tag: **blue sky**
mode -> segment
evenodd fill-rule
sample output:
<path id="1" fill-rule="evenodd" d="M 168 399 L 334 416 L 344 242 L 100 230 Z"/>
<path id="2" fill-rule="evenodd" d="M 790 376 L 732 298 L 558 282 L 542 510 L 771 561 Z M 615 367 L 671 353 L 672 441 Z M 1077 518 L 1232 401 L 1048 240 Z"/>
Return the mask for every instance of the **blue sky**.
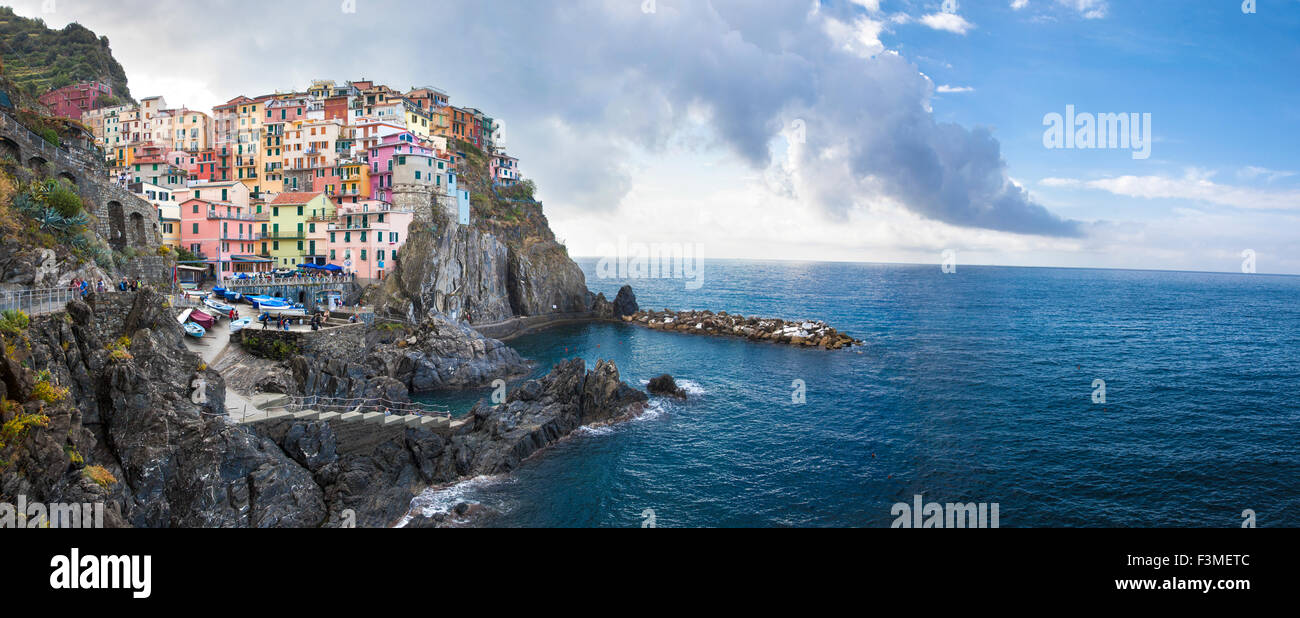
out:
<path id="1" fill-rule="evenodd" d="M 14 2 L 19 14 L 42 17 L 56 27 L 75 20 L 110 38 L 137 97 L 161 94 L 170 102 L 205 109 L 234 96 L 305 88 L 313 78 L 374 79 L 398 88 L 431 84 L 451 91 L 453 104 L 477 107 L 506 121 L 508 147 L 539 186 L 552 226 L 575 255 L 599 255 L 619 240 L 691 244 L 710 257 L 938 263 L 944 250 L 956 251 L 959 263 L 1240 271 L 1243 250 L 1255 251 L 1259 272 L 1300 274 L 1300 150 L 1293 146 L 1300 124 L 1300 0 L 1258 0 L 1255 14 L 1243 14 L 1240 0 L 842 0 L 838 1 L 658 0 L 497 1 L 482 6 L 425 0 L 355 0 L 355 12 L 342 11 L 338 0 L 276 2 L 122 0 L 111 9 L 91 0 L 62 0 L 47 14 L 40 0 Z M 1044 115 L 1064 112 L 1068 104 L 1083 112 L 1150 113 L 1154 140 L 1149 159 L 1135 160 L 1127 150 L 1051 150 L 1043 147 Z"/>

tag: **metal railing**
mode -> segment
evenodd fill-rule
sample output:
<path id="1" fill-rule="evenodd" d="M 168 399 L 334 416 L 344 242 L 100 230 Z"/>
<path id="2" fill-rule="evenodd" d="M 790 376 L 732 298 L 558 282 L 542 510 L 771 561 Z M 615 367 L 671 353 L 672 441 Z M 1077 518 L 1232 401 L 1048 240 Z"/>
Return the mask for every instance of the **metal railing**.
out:
<path id="1" fill-rule="evenodd" d="M 337 398 L 312 395 L 313 396 L 292 396 L 289 403 L 281 407 L 288 411 L 307 411 L 347 413 L 351 412 L 368 413 L 374 412 L 399 416 L 408 415 L 427 416 L 450 419 L 452 415 L 447 406 L 415 402 L 397 402 L 382 398 Z"/>
<path id="2" fill-rule="evenodd" d="M 279 278 L 223 279 L 225 289 L 256 288 L 283 286 L 340 286 L 344 284 L 355 282 L 355 278 L 349 275 L 342 275 L 338 276 L 299 276 Z"/>
<path id="3" fill-rule="evenodd" d="M 74 299 L 82 297 L 80 289 L 65 288 L 52 288 L 4 291 L 0 291 L 0 310 L 20 310 L 29 315 L 39 315 L 64 311 L 67 303 Z"/>

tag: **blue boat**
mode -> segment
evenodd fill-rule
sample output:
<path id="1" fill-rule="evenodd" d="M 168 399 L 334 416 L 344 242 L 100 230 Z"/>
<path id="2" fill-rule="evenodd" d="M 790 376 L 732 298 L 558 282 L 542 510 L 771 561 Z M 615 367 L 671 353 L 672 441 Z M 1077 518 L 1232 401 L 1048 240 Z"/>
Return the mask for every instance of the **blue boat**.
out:
<path id="1" fill-rule="evenodd" d="M 186 322 L 183 327 L 187 335 L 197 338 L 201 338 L 206 334 L 206 330 L 199 324 L 192 322 Z"/>
<path id="2" fill-rule="evenodd" d="M 218 312 L 219 316 L 228 316 L 235 308 L 211 298 L 208 298 L 203 301 L 206 306 L 207 306 Z"/>
<path id="3" fill-rule="evenodd" d="M 226 298 L 225 297 L 227 290 L 221 287 L 213 287 L 212 290 L 212 294 L 222 298 Z"/>
<path id="4" fill-rule="evenodd" d="M 231 291 L 226 291 L 225 298 L 229 301 L 234 302 L 238 302 L 242 300 L 244 296 L 240 293 Z"/>
<path id="5" fill-rule="evenodd" d="M 232 334 L 240 331 L 252 325 L 253 319 L 249 317 L 243 317 L 245 318 L 240 318 L 231 322 L 230 327 L 230 331 Z"/>
<path id="6" fill-rule="evenodd" d="M 250 296 L 247 297 L 248 301 L 256 307 L 263 309 L 283 309 L 290 308 L 291 304 L 286 300 L 281 298 L 265 296 Z"/>

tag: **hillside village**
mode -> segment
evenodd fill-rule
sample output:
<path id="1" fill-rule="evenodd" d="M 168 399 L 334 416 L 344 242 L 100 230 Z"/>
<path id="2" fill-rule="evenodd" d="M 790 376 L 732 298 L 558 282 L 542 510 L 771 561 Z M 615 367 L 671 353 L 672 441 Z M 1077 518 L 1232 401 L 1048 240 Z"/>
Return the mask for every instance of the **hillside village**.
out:
<path id="1" fill-rule="evenodd" d="M 146 97 L 138 103 L 119 104 L 110 84 L 96 81 L 73 84 L 47 92 L 38 98 L 50 115 L 81 123 L 103 153 L 110 180 L 155 205 L 161 243 L 178 251 L 182 279 L 199 280 L 281 271 L 325 269 L 379 282 L 390 274 L 413 225 L 432 223 L 418 220 L 419 206 L 433 200 L 448 217 L 464 225 L 496 203 L 532 203 L 532 185 L 521 178 L 519 160 L 505 152 L 500 121 L 475 108 L 453 106 L 447 92 L 430 86 L 399 90 L 368 80 L 337 82 L 320 79 L 303 91 L 236 97 L 208 112 L 169 105 L 162 96 Z M 491 193 L 488 200 L 472 199 L 471 190 Z M 473 170 L 474 182 L 461 178 Z"/>

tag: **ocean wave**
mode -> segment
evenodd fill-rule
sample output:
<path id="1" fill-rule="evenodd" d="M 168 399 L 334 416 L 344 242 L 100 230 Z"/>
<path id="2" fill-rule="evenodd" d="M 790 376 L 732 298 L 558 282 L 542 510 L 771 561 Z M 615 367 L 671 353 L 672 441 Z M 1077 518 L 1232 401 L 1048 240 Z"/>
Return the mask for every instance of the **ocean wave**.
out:
<path id="1" fill-rule="evenodd" d="M 413 498 L 407 513 L 394 527 L 404 528 L 417 514 L 426 517 L 438 514 L 450 513 L 455 506 L 463 502 L 476 503 L 475 501 L 467 498 L 479 490 L 507 481 L 506 477 L 502 475 L 495 476 L 481 476 L 459 482 L 449 486 L 427 488 Z"/>

